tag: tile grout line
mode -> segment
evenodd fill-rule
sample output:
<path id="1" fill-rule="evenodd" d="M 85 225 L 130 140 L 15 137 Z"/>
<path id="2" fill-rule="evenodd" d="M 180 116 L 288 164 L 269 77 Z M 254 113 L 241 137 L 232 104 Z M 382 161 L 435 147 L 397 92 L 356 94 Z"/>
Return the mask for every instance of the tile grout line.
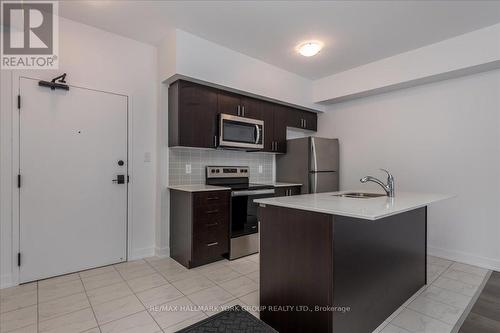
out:
<path id="1" fill-rule="evenodd" d="M 137 295 L 134 290 L 130 287 L 129 283 L 123 277 L 119 271 L 117 270 L 120 275 L 132 293 L 138 300 L 143 306 L 146 312 L 150 317 L 156 324 L 160 330 L 162 332 L 163 332 L 163 328 L 161 326 L 152 315 L 148 310 L 146 306 L 142 301 Z M 155 272 L 156 272 L 155 268 L 148 262 L 146 260 L 142 259 L 140 259 L 144 262 L 151 267 L 152 267 Z M 129 315 L 130 316 L 134 315 L 141 312 L 139 312 Z M 124 318 L 122 318 L 116 320 L 120 320 L 127 317 L 122 317 Z M 151 289 L 146 289 L 148 290 L 153 289 L 155 288 L 149 288 Z M 163 275 L 159 274 L 163 277 L 164 279 Z M 165 280 L 168 282 L 167 278 Z M 176 287 L 172 285 L 174 288 Z"/>
<path id="2" fill-rule="evenodd" d="M 436 320 L 453 328 L 453 326 L 449 324 L 444 322 L 441 320 L 430 316 L 408 307 L 416 298 L 422 295 L 422 293 L 426 291 L 429 287 L 429 286 L 433 286 L 444 290 L 447 290 L 439 287 L 434 285 L 434 282 L 446 272 L 447 272 L 450 267 L 456 262 L 452 261 L 447 267 L 443 269 L 443 271 L 439 274 L 437 276 L 430 284 L 426 284 L 425 288 L 421 291 L 419 293 L 412 301 L 405 306 L 404 305 L 404 309 L 410 310 L 415 312 L 425 317 L 427 317 Z M 393 322 L 395 318 L 399 316 L 399 314 L 393 318 L 388 324 L 391 324 L 399 328 L 405 329 L 406 330 L 407 329 L 398 325 Z M 453 279 L 449 278 L 452 280 L 457 281 L 464 283 L 465 282 L 458 280 Z M 442 304 L 449 305 L 444 303 L 436 301 L 437 302 Z M 456 294 L 467 296 L 459 293 Z M 455 308 L 457 307 L 451 306 Z M 421 296 L 424 297 L 425 299 L 425 296 Z M 463 309 L 462 314 L 464 310 Z M 438 266 L 440 265 L 435 265 Z"/>
<path id="3" fill-rule="evenodd" d="M 91 302 L 86 290 L 85 285 L 82 278 L 80 274 L 78 272 L 78 275 L 82 284 L 84 291 L 86 297 L 88 302 L 89 302 L 90 308 L 93 314 L 98 330 L 102 333 L 101 329 L 94 310 Z M 86 332 L 84 331 L 83 331 L 81 332 Z"/>
<path id="4" fill-rule="evenodd" d="M 36 328 L 37 333 L 41 332 L 40 331 L 39 308 L 40 308 L 39 295 L 39 283 L 37 280 L 36 289 L 36 293 L 37 293 L 36 297 L 37 311 Z"/>

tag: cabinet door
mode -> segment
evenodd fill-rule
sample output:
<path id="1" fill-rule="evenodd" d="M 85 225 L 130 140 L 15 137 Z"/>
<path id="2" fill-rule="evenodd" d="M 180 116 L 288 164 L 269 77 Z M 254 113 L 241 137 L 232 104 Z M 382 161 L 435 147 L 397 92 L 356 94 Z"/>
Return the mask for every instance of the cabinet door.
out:
<path id="1" fill-rule="evenodd" d="M 266 102 L 261 102 L 261 119 L 264 120 L 264 152 L 273 152 L 274 142 L 274 107 L 272 103 Z"/>
<path id="2" fill-rule="evenodd" d="M 302 116 L 304 120 L 305 129 L 311 130 L 313 131 L 317 131 L 317 114 L 313 112 L 302 111 Z"/>
<path id="3" fill-rule="evenodd" d="M 290 195 L 300 195 L 301 193 L 301 187 L 299 186 L 295 186 L 287 188 L 290 190 Z"/>
<path id="4" fill-rule="evenodd" d="M 215 139 L 217 128 L 217 90 L 189 82 L 183 81 L 180 83 L 179 94 L 179 145 L 191 147 L 216 148 Z"/>
<path id="5" fill-rule="evenodd" d="M 292 108 L 287 107 L 286 110 L 287 114 L 286 119 L 287 126 L 297 128 L 303 128 L 303 112 L 300 110 Z"/>
<path id="6" fill-rule="evenodd" d="M 275 187 L 275 192 L 274 197 L 280 197 L 287 196 L 287 187 Z"/>
<path id="7" fill-rule="evenodd" d="M 217 110 L 218 114 L 223 113 L 232 115 L 239 116 L 241 112 L 241 100 L 239 95 L 234 94 L 222 91 L 219 91 L 218 96 L 218 103 Z"/>
<path id="8" fill-rule="evenodd" d="M 248 97 L 242 97 L 241 104 L 242 108 L 241 111 L 242 111 L 241 115 L 248 118 L 257 119 L 262 119 L 262 102 L 256 99 Z"/>
<path id="9" fill-rule="evenodd" d="M 275 147 L 274 151 L 280 153 L 286 153 L 286 138 L 287 116 L 287 108 L 281 105 L 275 105 L 274 112 L 274 125 L 273 123 Z"/>

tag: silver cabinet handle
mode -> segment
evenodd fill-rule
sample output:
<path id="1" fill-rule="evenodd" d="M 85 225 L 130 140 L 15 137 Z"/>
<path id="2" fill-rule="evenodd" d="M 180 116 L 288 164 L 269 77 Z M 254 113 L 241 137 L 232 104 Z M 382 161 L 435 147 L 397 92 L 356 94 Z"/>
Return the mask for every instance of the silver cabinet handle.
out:
<path id="1" fill-rule="evenodd" d="M 241 114 L 241 107 L 239 104 L 237 107 L 237 115 L 240 116 Z"/>
<path id="2" fill-rule="evenodd" d="M 214 136 L 214 147 L 217 147 L 217 136 Z"/>
<path id="3" fill-rule="evenodd" d="M 218 242 L 211 242 L 213 243 L 209 243 L 208 242 L 207 247 L 215 246 L 219 244 Z"/>
<path id="4" fill-rule="evenodd" d="M 242 115 L 244 118 L 245 114 L 245 106 L 242 106 Z"/>
<path id="5" fill-rule="evenodd" d="M 308 127 L 307 126 L 307 121 L 308 120 L 304 119 L 304 128 Z"/>

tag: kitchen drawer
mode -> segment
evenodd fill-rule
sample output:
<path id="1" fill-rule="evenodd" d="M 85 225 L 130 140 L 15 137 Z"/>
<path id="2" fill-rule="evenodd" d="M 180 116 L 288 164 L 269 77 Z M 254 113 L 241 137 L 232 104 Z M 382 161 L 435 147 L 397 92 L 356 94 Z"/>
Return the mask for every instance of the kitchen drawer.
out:
<path id="1" fill-rule="evenodd" d="M 205 206 L 225 206 L 223 205 L 229 206 L 230 195 L 230 191 L 212 191 L 208 192 L 203 192 L 195 193 L 193 197 L 193 203 L 195 208 Z"/>
<path id="2" fill-rule="evenodd" d="M 206 205 L 202 206 L 195 206 L 193 211 L 194 225 L 199 221 L 211 221 L 228 219 L 229 215 L 229 205 Z"/>
<path id="3" fill-rule="evenodd" d="M 217 231 L 204 233 L 200 235 L 194 237 L 193 242 L 193 259 L 192 257 L 193 266 L 196 266 L 221 259 L 223 258 L 223 255 L 229 251 L 229 236 L 228 231 L 216 230 Z"/>
<path id="4" fill-rule="evenodd" d="M 199 237 L 205 234 L 210 234 L 214 233 L 226 237 L 229 233 L 229 223 L 227 215 L 226 217 L 218 219 L 205 219 L 195 220 L 193 224 L 193 234 L 195 237 Z"/>

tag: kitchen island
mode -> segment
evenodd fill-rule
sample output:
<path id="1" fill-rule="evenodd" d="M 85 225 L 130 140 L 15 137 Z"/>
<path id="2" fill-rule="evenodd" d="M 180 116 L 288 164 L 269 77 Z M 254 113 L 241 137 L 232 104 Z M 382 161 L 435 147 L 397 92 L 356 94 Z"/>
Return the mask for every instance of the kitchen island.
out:
<path id="1" fill-rule="evenodd" d="M 341 196 L 345 192 L 336 192 L 261 199 L 255 200 L 259 205 L 260 231 L 260 291 L 261 319 L 280 332 L 329 332 L 370 333 L 426 283 L 427 237 L 427 205 L 450 197 L 446 195 L 415 193 L 399 193 L 394 197 L 349 198 Z"/>

